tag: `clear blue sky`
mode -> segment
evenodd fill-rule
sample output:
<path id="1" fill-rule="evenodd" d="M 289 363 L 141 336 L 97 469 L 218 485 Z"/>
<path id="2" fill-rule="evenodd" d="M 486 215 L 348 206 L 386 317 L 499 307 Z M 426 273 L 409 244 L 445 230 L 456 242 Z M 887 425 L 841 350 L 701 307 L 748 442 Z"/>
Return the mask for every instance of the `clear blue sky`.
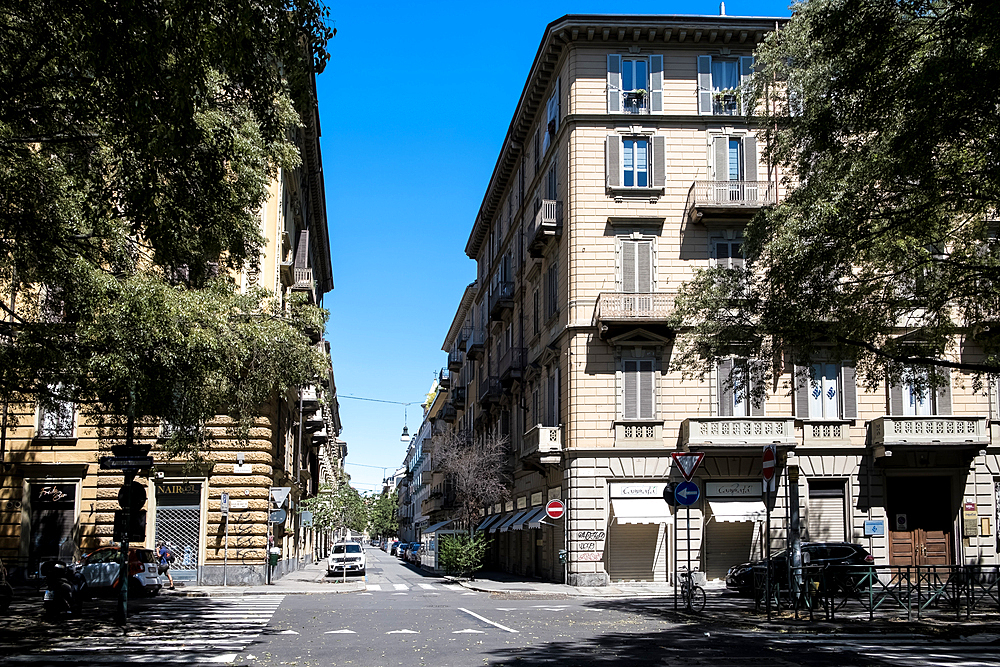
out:
<path id="1" fill-rule="evenodd" d="M 565 14 L 719 14 L 719 1 L 542 2 L 467 3 L 351 2 L 330 5 L 338 33 L 329 45 L 332 60 L 318 82 L 325 180 L 335 289 L 323 301 L 331 314 L 328 331 L 344 429 L 340 437 L 348 442 L 347 470 L 359 491 L 377 489 L 383 477 L 383 465 L 390 472 L 401 464 L 407 446 L 399 439 L 404 421 L 404 406 L 348 399 L 352 396 L 413 403 L 406 411 L 411 435 L 421 424 L 420 404 L 447 357 L 440 349 L 464 289 L 475 277 L 475 264 L 463 254 L 465 245 L 514 110 L 546 25 Z M 787 0 L 725 2 L 728 16 L 790 16 Z"/>

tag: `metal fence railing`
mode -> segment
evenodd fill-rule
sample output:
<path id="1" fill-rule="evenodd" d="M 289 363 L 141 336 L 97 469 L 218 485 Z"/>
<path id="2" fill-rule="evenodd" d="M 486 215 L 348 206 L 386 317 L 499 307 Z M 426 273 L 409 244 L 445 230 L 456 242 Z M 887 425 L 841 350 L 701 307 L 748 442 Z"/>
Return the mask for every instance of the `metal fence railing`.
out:
<path id="1" fill-rule="evenodd" d="M 772 609 L 794 612 L 796 618 L 808 617 L 811 621 L 818 616 L 826 620 L 833 620 L 837 615 L 874 618 L 878 616 L 904 617 L 908 620 L 947 616 L 967 620 L 977 613 L 1000 612 L 1000 568 L 996 566 L 968 565 L 936 566 L 884 566 L 810 565 L 779 571 L 772 567 L 769 593 L 766 585 L 767 567 L 763 564 L 754 567 L 753 575 L 755 608 L 758 612 L 767 605 L 769 594 Z"/>

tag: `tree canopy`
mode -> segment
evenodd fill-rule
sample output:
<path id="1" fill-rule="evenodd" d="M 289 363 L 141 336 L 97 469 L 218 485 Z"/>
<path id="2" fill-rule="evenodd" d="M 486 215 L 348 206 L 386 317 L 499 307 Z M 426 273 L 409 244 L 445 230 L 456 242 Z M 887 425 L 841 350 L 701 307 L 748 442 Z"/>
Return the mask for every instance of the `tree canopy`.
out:
<path id="1" fill-rule="evenodd" d="M 313 512 L 313 525 L 317 528 L 324 530 L 336 530 L 346 528 L 359 533 L 364 531 L 369 521 L 369 514 L 367 505 L 363 497 L 345 480 L 341 480 L 335 488 L 324 486 L 320 489 L 318 494 L 301 502 L 301 509 Z"/>
<path id="2" fill-rule="evenodd" d="M 0 203 L 0 394 L 9 401 L 69 399 L 100 412 L 166 418 L 178 425 L 196 425 L 223 409 L 241 420 L 272 392 L 313 379 L 325 360 L 311 346 L 309 334 L 322 330 L 324 313 L 301 302 L 286 303 L 264 290 L 237 290 L 231 276 L 258 263 L 263 246 L 259 211 L 278 168 L 291 169 L 300 163 L 294 135 L 314 104 L 312 79 L 327 62 L 325 8 L 316 0 L 125 0 L 121 2 L 29 0 L 5 5 L 0 17 Z"/>
<path id="3" fill-rule="evenodd" d="M 368 508 L 368 526 L 369 534 L 376 537 L 383 537 L 396 536 L 398 532 L 398 491 L 391 492 L 383 491 L 382 493 L 366 496 Z"/>
<path id="4" fill-rule="evenodd" d="M 919 380 L 912 367 L 961 368 L 981 379 L 1000 370 L 1000 244 L 996 219 L 1000 200 L 1000 16 L 994 3 L 969 0 L 809 0 L 794 5 L 791 21 L 768 36 L 757 52 L 753 88 L 767 167 L 787 188 L 787 195 L 755 216 L 744 229 L 745 270 L 707 269 L 681 289 L 676 325 L 690 328 L 678 358 L 684 366 L 708 370 L 723 356 L 735 354 L 760 360 L 760 373 L 773 373 L 783 358 L 805 361 L 822 349 L 834 357 L 857 360 L 859 375 L 870 387 L 887 378 Z"/>

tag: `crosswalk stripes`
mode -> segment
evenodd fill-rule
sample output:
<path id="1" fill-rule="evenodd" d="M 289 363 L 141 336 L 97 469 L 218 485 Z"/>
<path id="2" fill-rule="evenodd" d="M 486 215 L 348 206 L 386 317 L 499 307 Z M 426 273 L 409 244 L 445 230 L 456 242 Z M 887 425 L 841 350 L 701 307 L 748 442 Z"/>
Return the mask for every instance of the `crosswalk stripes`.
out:
<path id="1" fill-rule="evenodd" d="M 55 640 L 39 651 L 4 657 L 8 663 L 57 664 L 89 664 L 97 660 L 103 663 L 230 663 L 260 634 L 284 599 L 283 595 L 250 595 L 237 598 L 179 598 L 144 610 L 130 617 L 130 633 L 126 636 L 101 636 L 64 638 Z"/>
<path id="2" fill-rule="evenodd" d="M 394 584 L 366 584 L 366 592 L 403 592 L 411 590 L 411 585 L 396 583 Z M 465 590 L 462 586 L 455 584 L 440 584 L 436 585 L 423 583 L 416 584 L 416 587 L 424 591 L 445 591 L 460 592 Z"/>

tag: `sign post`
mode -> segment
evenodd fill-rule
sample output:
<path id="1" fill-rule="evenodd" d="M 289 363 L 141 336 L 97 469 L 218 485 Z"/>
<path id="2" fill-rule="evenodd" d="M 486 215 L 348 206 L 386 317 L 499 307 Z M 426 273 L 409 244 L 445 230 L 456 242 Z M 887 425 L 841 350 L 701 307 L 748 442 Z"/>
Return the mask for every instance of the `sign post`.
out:
<path id="1" fill-rule="evenodd" d="M 228 562 L 228 532 L 229 524 L 228 520 L 229 502 L 229 494 L 224 491 L 221 495 L 220 507 L 223 520 L 225 522 L 224 539 L 224 568 L 223 572 L 224 576 L 223 586 L 227 586 Z"/>
<path id="2" fill-rule="evenodd" d="M 774 444 L 763 446 L 762 463 L 762 473 L 764 488 L 766 518 L 765 537 L 764 541 L 765 547 L 765 559 L 766 569 L 765 580 L 766 612 L 768 621 L 771 621 L 771 576 L 770 543 L 771 522 L 770 517 L 771 493 L 773 489 L 776 457 L 776 448 Z"/>
<path id="3" fill-rule="evenodd" d="M 686 558 L 688 575 L 691 576 L 690 559 L 690 506 L 700 498 L 700 489 L 692 480 L 694 474 L 704 459 L 705 454 L 701 452 L 676 452 L 671 454 L 673 460 L 685 481 L 673 488 L 674 499 L 677 504 L 685 506 L 686 525 L 685 529 L 686 541 Z M 677 579 L 676 572 L 677 550 L 676 521 L 676 514 L 675 512 L 674 558 L 675 568 L 674 585 L 676 591 Z M 675 610 L 677 605 L 676 592 L 674 598 Z"/>

